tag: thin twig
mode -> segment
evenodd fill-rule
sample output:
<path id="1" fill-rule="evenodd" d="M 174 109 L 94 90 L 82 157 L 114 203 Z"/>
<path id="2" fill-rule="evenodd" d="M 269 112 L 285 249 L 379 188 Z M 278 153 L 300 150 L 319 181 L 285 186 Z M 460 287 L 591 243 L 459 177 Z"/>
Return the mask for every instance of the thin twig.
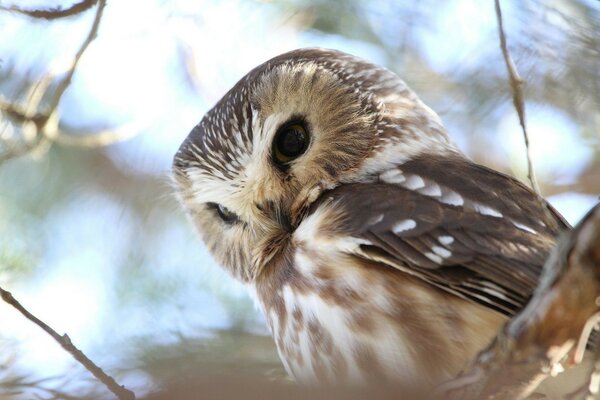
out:
<path id="1" fill-rule="evenodd" d="M 74 57 L 70 67 L 64 77 L 59 83 L 52 99 L 50 100 L 48 116 L 55 111 L 65 91 L 70 84 L 76 68 L 82 56 L 92 41 L 96 38 L 98 31 L 104 8 L 106 5 L 106 0 L 99 0 L 93 24 L 86 38 L 77 52 Z"/>
<path id="2" fill-rule="evenodd" d="M 33 18 L 51 20 L 73 16 L 81 13 L 93 7 L 99 0 L 83 0 L 80 2 L 76 3 L 65 9 L 61 8 L 39 9 L 24 9 L 15 5 L 8 6 L 0 5 L 0 10 L 5 11 L 13 12 L 25 15 Z"/>
<path id="3" fill-rule="evenodd" d="M 25 108 L 0 100 L 0 111 L 4 112 L 23 125 L 33 122 L 35 125 L 35 137 L 31 138 L 21 145 L 13 146 L 8 151 L 0 152 L 0 164 L 5 161 L 28 153 L 38 148 L 39 143 L 48 143 L 45 138 L 52 140 L 54 133 L 47 129 L 49 121 L 57 121 L 56 116 L 57 108 L 64 93 L 71 83 L 75 71 L 83 55 L 92 41 L 96 38 L 106 2 L 106 0 L 94 0 L 90 6 L 85 2 L 78 3 L 68 9 L 71 9 L 76 6 L 81 7 L 85 3 L 87 8 L 91 7 L 93 4 L 97 4 L 96 14 L 93 22 L 88 34 L 78 50 L 64 76 L 58 83 L 55 91 L 49 102 L 48 108 L 43 112 L 35 112 L 32 110 L 37 109 L 37 104 L 32 104 L 31 101 L 40 101 L 44 94 L 38 93 L 30 99 L 30 104 Z M 47 90 L 48 84 L 43 85 Z M 0 5 L 0 9 L 7 8 Z"/>
<path id="4" fill-rule="evenodd" d="M 110 129 L 89 133 L 69 134 L 61 131 L 57 131 L 55 136 L 49 137 L 52 142 L 67 146 L 86 148 L 104 147 L 116 143 L 132 138 L 134 136 L 143 129 L 141 124 L 132 123 L 127 125 L 119 127 L 118 129 Z"/>
<path id="5" fill-rule="evenodd" d="M 497 19 L 500 45 L 508 73 L 511 87 L 513 103 L 518 115 L 519 121 L 522 128 L 525 143 L 527 160 L 528 174 L 528 178 L 532 188 L 541 197 L 541 193 L 535 175 L 532 163 L 530 149 L 529 138 L 526 127 L 525 106 L 524 97 L 522 87 L 524 82 L 519 75 L 516 67 L 508 50 L 506 36 L 504 31 L 503 22 L 500 4 L 500 0 L 495 0 L 495 8 Z"/>
<path id="6" fill-rule="evenodd" d="M 37 126 L 41 128 L 47 119 L 48 119 L 46 115 L 40 114 L 31 115 L 24 109 L 18 105 L 13 103 L 7 102 L 0 98 L 0 111 L 6 113 L 8 117 L 19 123 L 24 123 L 29 121 L 34 122 Z"/>
<path id="7" fill-rule="evenodd" d="M 107 387 L 119 400 L 135 400 L 135 394 L 131 391 L 120 385 L 110 376 L 108 375 L 85 355 L 82 351 L 75 347 L 67 334 L 61 336 L 53 329 L 31 313 L 15 299 L 11 293 L 0 287 L 0 297 L 7 303 L 16 309 L 24 316 L 42 329 L 52 337 L 56 341 L 80 363 Z"/>

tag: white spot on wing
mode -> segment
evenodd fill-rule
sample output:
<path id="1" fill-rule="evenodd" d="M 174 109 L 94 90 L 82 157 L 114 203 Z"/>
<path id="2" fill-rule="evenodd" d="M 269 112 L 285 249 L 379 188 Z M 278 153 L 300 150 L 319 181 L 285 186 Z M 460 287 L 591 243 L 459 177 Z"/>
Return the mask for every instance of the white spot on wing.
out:
<path id="1" fill-rule="evenodd" d="M 512 221 L 513 225 L 519 229 L 533 234 L 537 234 L 537 231 L 536 231 L 532 228 L 528 226 Z"/>
<path id="2" fill-rule="evenodd" d="M 419 189 L 419 193 L 429 196 L 436 197 L 438 197 L 442 195 L 442 191 L 440 187 L 440 186 L 433 182 L 423 188 Z"/>
<path id="3" fill-rule="evenodd" d="M 415 221 L 411 219 L 407 219 L 399 222 L 393 226 L 392 231 L 396 234 L 409 230 L 414 229 L 417 225 Z"/>
<path id="4" fill-rule="evenodd" d="M 396 169 L 393 169 L 386 171 L 380 175 L 380 179 L 387 183 L 398 184 L 404 182 L 406 179 L 400 170 Z"/>
<path id="5" fill-rule="evenodd" d="M 382 221 L 384 217 L 384 215 L 383 213 L 373 217 L 372 217 L 367 221 L 367 225 L 371 226 L 376 224 Z"/>
<path id="6" fill-rule="evenodd" d="M 473 206 L 476 211 L 483 215 L 486 215 L 500 218 L 504 216 L 497 210 L 479 203 L 474 203 Z"/>
<path id="7" fill-rule="evenodd" d="M 444 258 L 447 258 L 451 256 L 452 254 L 450 251 L 442 247 L 438 246 L 432 246 L 432 249 L 434 253 Z"/>
<path id="8" fill-rule="evenodd" d="M 451 205 L 455 206 L 459 206 L 459 207 L 464 205 L 464 200 L 459 194 L 454 191 L 450 190 L 445 190 L 442 197 L 441 198 L 441 202 Z"/>
<path id="9" fill-rule="evenodd" d="M 438 241 L 442 244 L 445 245 L 449 245 L 453 243 L 455 239 L 454 238 L 454 237 L 447 235 L 443 235 L 438 237 Z"/>
<path id="10" fill-rule="evenodd" d="M 509 301 L 509 300 L 505 294 L 497 290 L 491 288 L 483 287 L 482 286 L 481 290 L 486 293 L 490 294 L 495 297 L 505 301 Z"/>
<path id="11" fill-rule="evenodd" d="M 424 253 L 424 255 L 432 261 L 439 264 L 442 264 L 443 260 L 439 255 L 429 252 Z"/>
<path id="12" fill-rule="evenodd" d="M 424 187 L 425 183 L 423 179 L 419 176 L 415 175 L 412 175 L 407 178 L 407 180 L 401 185 L 408 189 L 412 190 L 416 190 Z"/>

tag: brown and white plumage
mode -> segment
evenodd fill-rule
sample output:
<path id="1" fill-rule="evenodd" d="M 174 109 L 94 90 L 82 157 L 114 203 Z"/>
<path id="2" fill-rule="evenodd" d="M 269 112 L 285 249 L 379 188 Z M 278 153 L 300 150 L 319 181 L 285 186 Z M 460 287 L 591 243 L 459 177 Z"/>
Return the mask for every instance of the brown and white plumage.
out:
<path id="1" fill-rule="evenodd" d="M 264 312 L 287 371 L 303 382 L 362 382 L 376 379 L 437 381 L 455 375 L 489 340 L 506 318 L 522 308 L 535 287 L 542 265 L 558 234 L 569 227 L 553 209 L 517 180 L 468 161 L 451 142 L 439 118 L 392 72 L 334 50 L 304 49 L 283 54 L 255 68 L 231 89 L 192 131 L 175 156 L 173 169 L 182 202 L 214 257 L 238 279 L 247 283 Z M 298 151 L 290 157 L 280 152 L 281 147 Z"/>

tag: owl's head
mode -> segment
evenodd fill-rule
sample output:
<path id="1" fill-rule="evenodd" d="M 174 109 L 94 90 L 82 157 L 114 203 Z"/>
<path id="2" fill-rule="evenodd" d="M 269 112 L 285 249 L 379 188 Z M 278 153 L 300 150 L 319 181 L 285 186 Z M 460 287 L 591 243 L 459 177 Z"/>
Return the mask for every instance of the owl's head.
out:
<path id="1" fill-rule="evenodd" d="M 180 198 L 209 249 L 218 261 L 236 277 L 244 281 L 251 281 L 267 267 L 270 261 L 282 254 L 310 207 L 325 191 L 347 183 L 373 181 L 381 171 L 427 153 L 456 152 L 437 116 L 392 72 L 341 52 L 321 49 L 302 49 L 280 55 L 255 68 L 243 78 L 211 109 L 191 132 L 174 157 L 173 170 Z"/>

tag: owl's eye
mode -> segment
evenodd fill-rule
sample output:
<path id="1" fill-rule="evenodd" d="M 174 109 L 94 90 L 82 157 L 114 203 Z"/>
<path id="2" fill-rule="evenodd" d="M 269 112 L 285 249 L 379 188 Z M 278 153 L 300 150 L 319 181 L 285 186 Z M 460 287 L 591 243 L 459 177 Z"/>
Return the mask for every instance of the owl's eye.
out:
<path id="1" fill-rule="evenodd" d="M 239 219 L 237 215 L 224 206 L 220 204 L 214 203 L 209 203 L 209 206 L 215 209 L 220 218 L 227 224 L 231 224 L 235 222 Z"/>
<path id="2" fill-rule="evenodd" d="M 292 122 L 281 127 L 276 134 L 273 144 L 273 156 L 274 160 L 277 164 L 284 165 L 288 163 L 303 154 L 307 149 L 309 142 L 309 136 L 305 127 L 301 122 Z"/>

